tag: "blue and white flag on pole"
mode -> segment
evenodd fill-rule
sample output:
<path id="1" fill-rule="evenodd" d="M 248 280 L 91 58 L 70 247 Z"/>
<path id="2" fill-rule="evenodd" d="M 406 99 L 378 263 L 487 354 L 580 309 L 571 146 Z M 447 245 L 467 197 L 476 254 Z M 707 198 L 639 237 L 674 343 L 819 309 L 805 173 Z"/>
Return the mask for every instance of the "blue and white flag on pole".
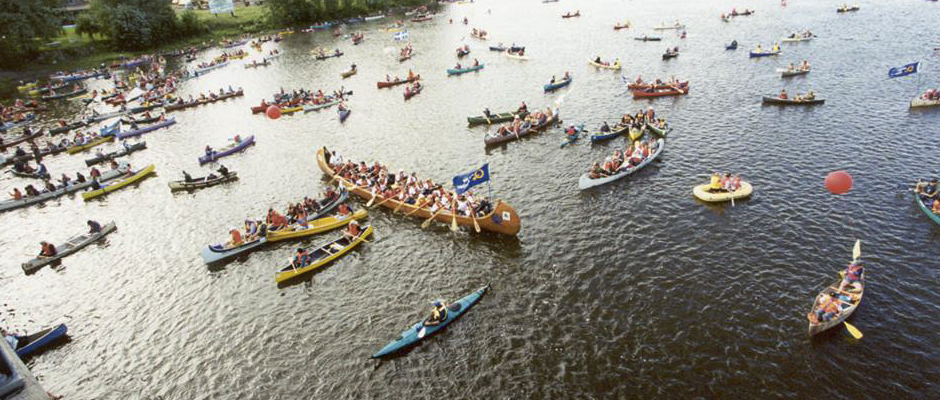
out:
<path id="1" fill-rule="evenodd" d="M 888 72 L 888 78 L 895 78 L 909 75 L 917 73 L 919 62 L 915 62 L 899 67 L 890 68 Z"/>
<path id="2" fill-rule="evenodd" d="M 480 168 L 467 174 L 458 175 L 453 178 L 453 183 L 456 190 L 457 194 L 462 194 L 472 187 L 485 182 L 489 180 L 488 167 L 488 162 Z"/>

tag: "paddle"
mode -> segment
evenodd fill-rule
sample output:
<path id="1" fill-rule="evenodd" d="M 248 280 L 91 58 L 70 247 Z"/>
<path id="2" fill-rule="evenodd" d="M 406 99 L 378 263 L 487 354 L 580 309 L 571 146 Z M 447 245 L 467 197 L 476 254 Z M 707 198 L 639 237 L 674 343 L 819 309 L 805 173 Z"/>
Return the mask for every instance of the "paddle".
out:
<path id="1" fill-rule="evenodd" d="M 456 196 L 455 196 L 452 202 L 452 214 L 453 218 L 452 219 L 451 229 L 454 233 L 458 230 L 456 216 L 457 218 L 456 201 Z"/>
<path id="2" fill-rule="evenodd" d="M 861 339 L 864 335 L 856 327 L 845 321 L 843 321 L 844 324 L 849 333 L 856 339 Z M 856 262 L 861 255 L 860 250 L 860 240 L 857 240 L 853 248 L 853 263 Z"/>
<path id="3" fill-rule="evenodd" d="M 483 115 L 486 120 L 488 125 L 491 125 L 492 123 L 490 119 L 484 111 Z"/>
<path id="4" fill-rule="evenodd" d="M 415 210 L 412 211 L 405 214 L 405 216 L 409 216 L 422 209 L 426 204 L 426 203 L 423 199 L 419 204 L 415 205 Z"/>
<path id="5" fill-rule="evenodd" d="M 423 229 L 430 225 L 431 221 L 433 221 L 435 217 L 441 213 L 444 209 L 444 207 L 442 207 L 429 218 L 421 224 L 421 228 Z"/>
<path id="6" fill-rule="evenodd" d="M 399 210 L 405 203 L 403 200 L 400 200 L 398 206 L 393 210 L 393 214 L 398 212 Z"/>
<path id="7" fill-rule="evenodd" d="M 384 199 L 378 203 L 371 207 L 372 209 L 376 208 L 381 205 L 390 200 L 395 196 L 393 195 Z"/>

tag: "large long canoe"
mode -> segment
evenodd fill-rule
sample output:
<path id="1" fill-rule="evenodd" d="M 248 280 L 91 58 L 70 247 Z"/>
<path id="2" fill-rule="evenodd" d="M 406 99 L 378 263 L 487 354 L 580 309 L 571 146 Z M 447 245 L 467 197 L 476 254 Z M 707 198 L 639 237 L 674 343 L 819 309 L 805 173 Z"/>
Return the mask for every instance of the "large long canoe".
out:
<path id="1" fill-rule="evenodd" d="M 516 112 L 507 112 L 496 114 L 492 114 L 488 117 L 484 116 L 479 116 L 467 117 L 468 123 L 471 126 L 482 124 L 489 124 L 506 122 L 514 120 L 514 119 L 517 114 L 521 119 L 528 115 L 528 111 L 524 111 L 520 113 Z"/>
<path id="2" fill-rule="evenodd" d="M 85 201 L 105 195 L 139 181 L 143 179 L 155 171 L 155 165 L 152 164 L 139 170 L 125 180 L 110 185 L 104 186 L 97 190 L 88 191 L 81 194 Z"/>
<path id="3" fill-rule="evenodd" d="M 443 320 L 439 323 L 434 325 L 425 325 L 426 319 L 423 319 L 407 329 L 403 332 L 394 340 L 373 355 L 372 358 L 377 358 L 394 353 L 402 349 L 410 346 L 428 337 L 441 330 L 458 318 L 478 302 L 489 287 L 488 285 L 446 306 L 446 313 Z"/>
<path id="4" fill-rule="evenodd" d="M 102 226 L 101 231 L 95 234 L 84 234 L 73 237 L 64 243 L 56 246 L 57 255 L 49 257 L 38 257 L 26 262 L 21 265 L 25 273 L 30 274 L 45 266 L 74 253 L 92 243 L 102 238 L 116 229 L 116 224 L 112 221 L 106 225 Z"/>
<path id="5" fill-rule="evenodd" d="M 632 168 L 622 168 L 618 173 L 606 177 L 602 177 L 597 179 L 593 179 L 586 173 L 581 176 L 578 184 L 580 189 L 582 190 L 601 185 L 623 178 L 641 169 L 657 158 L 663 150 L 664 146 L 664 139 L 658 139 L 656 143 L 656 150 L 648 157 Z"/>
<path id="6" fill-rule="evenodd" d="M 391 209 L 399 209 L 403 214 L 423 219 L 429 219 L 433 215 L 435 220 L 449 224 L 456 220 L 457 224 L 470 227 L 474 227 L 474 220 L 483 230 L 510 235 L 516 235 L 521 227 L 520 218 L 514 209 L 507 203 L 501 200 L 495 200 L 492 212 L 482 217 L 455 216 L 448 210 L 443 210 L 436 214 L 432 213 L 428 206 L 420 207 L 410 204 L 401 204 L 400 200 L 392 199 L 385 200 L 384 196 L 376 195 L 375 203 Z M 342 185 L 348 188 L 350 192 L 364 199 L 370 200 L 373 196 L 369 189 L 358 186 L 341 178 Z M 317 163 L 322 171 L 331 178 L 336 177 L 336 173 L 326 161 L 324 152 L 326 147 L 317 150 Z"/>
<path id="7" fill-rule="evenodd" d="M 295 278 L 312 271 L 344 255 L 361 243 L 373 232 L 373 227 L 369 224 L 354 240 L 344 234 L 339 238 L 313 247 L 308 253 L 313 259 L 311 263 L 298 269 L 291 265 L 281 268 L 275 275 L 275 282 L 280 283 Z"/>
<path id="8" fill-rule="evenodd" d="M 402 84 L 416 81 L 420 79 L 420 74 L 418 74 L 413 77 L 405 79 L 400 79 L 396 81 L 384 82 L 377 82 L 377 88 L 384 88 L 391 87 Z"/>
<path id="9" fill-rule="evenodd" d="M 485 135 L 484 142 L 486 146 L 491 146 L 518 139 L 538 132 L 557 122 L 559 118 L 558 109 L 553 114 L 551 118 L 540 124 L 536 125 L 531 125 L 522 129 L 517 133 L 501 134 L 497 133 Z"/>

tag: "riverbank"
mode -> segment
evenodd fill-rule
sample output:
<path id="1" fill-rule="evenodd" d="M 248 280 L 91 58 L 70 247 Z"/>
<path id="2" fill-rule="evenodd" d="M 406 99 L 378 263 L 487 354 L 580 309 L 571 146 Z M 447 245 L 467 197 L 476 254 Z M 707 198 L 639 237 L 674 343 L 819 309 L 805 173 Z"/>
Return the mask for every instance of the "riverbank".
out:
<path id="1" fill-rule="evenodd" d="M 258 5 L 246 6 L 237 2 L 234 14 L 213 14 L 206 10 L 196 10 L 192 11 L 204 25 L 206 34 L 170 41 L 160 46 L 143 51 L 115 51 L 104 37 L 92 37 L 76 35 L 74 27 L 66 28 L 61 36 L 53 39 L 41 49 L 42 54 L 35 60 L 23 65 L 19 70 L 0 70 L 0 100 L 15 98 L 20 95 L 16 89 L 20 81 L 28 81 L 48 77 L 52 72 L 92 68 L 124 58 L 134 58 L 141 55 L 161 53 L 203 44 L 213 44 L 223 39 L 236 37 L 247 34 L 254 35 L 273 34 L 288 27 L 275 27 L 267 21 L 267 8 Z M 186 12 L 181 8 L 174 8 L 179 18 Z M 392 8 L 384 12 L 401 11 Z"/>

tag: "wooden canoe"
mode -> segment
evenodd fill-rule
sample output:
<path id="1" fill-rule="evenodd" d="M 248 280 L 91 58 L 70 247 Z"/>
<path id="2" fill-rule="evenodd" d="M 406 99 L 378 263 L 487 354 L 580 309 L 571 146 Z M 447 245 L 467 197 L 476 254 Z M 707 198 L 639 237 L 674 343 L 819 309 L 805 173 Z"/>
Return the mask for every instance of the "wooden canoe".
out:
<path id="1" fill-rule="evenodd" d="M 521 222 L 517 213 L 509 204 L 501 200 L 495 200 L 492 212 L 481 217 L 455 216 L 448 210 L 443 210 L 436 214 L 432 214 L 429 207 L 419 207 L 409 204 L 403 204 L 399 201 L 394 199 L 384 201 L 384 196 L 376 195 L 375 204 L 380 204 L 384 207 L 392 209 L 400 208 L 401 213 L 425 220 L 433 216 L 436 221 L 449 224 L 455 219 L 458 225 L 474 227 L 474 218 L 481 229 L 493 232 L 509 235 L 517 235 L 521 227 Z M 360 187 L 341 178 L 342 185 L 352 193 L 366 200 L 371 199 L 372 195 L 369 189 Z M 335 172 L 326 162 L 324 152 L 326 148 L 322 148 L 317 151 L 317 163 L 322 171 L 331 178 L 336 176 Z"/>
<path id="2" fill-rule="evenodd" d="M 281 268 L 275 275 L 275 282 L 280 283 L 295 278 L 329 263 L 341 257 L 364 241 L 364 239 L 373 233 L 373 227 L 370 225 L 365 227 L 361 233 L 354 240 L 344 234 L 339 238 L 319 245 L 311 248 L 308 252 L 313 257 L 313 261 L 309 264 L 300 268 L 295 268 L 291 265 Z"/>
<path id="3" fill-rule="evenodd" d="M 633 91 L 640 90 L 644 90 L 652 88 L 655 90 L 671 88 L 676 85 L 664 83 L 631 83 L 627 85 L 629 90 Z M 689 80 L 684 82 L 679 82 L 679 87 L 687 87 L 689 84 Z"/>
<path id="4" fill-rule="evenodd" d="M 116 229 L 115 223 L 113 221 L 101 227 L 101 231 L 95 234 L 84 234 L 73 237 L 64 243 L 56 246 L 57 255 L 49 257 L 39 257 L 22 264 L 22 268 L 26 274 L 31 274 L 44 266 L 74 253 L 92 243 L 96 242 Z"/>
<path id="5" fill-rule="evenodd" d="M 841 302 L 846 307 L 841 307 L 841 312 L 832 319 L 828 321 L 815 323 L 811 322 L 808 323 L 808 335 L 813 336 L 838 325 L 843 322 L 854 313 L 861 301 L 864 293 L 865 285 L 865 276 L 868 271 L 863 271 L 861 277 L 861 290 L 856 292 L 843 292 L 838 289 L 843 278 L 841 277 L 817 295 L 814 301 L 811 313 L 816 312 L 821 305 L 820 300 L 823 294 L 832 293 L 836 293 L 844 295 L 848 294 L 854 299 L 849 302 Z M 845 273 L 840 271 L 840 275 Z"/>
<path id="6" fill-rule="evenodd" d="M 377 82 L 377 88 L 384 88 L 391 87 L 402 84 L 416 81 L 420 79 L 420 74 L 416 74 L 413 78 L 401 79 L 397 81 L 385 82 Z"/>
<path id="7" fill-rule="evenodd" d="M 668 96 L 672 96 L 687 95 L 690 89 L 688 85 L 680 88 L 682 90 L 677 90 L 673 88 L 662 90 L 654 90 L 653 92 L 641 91 L 636 91 L 632 92 L 634 99 L 641 98 L 650 98 Z"/>

